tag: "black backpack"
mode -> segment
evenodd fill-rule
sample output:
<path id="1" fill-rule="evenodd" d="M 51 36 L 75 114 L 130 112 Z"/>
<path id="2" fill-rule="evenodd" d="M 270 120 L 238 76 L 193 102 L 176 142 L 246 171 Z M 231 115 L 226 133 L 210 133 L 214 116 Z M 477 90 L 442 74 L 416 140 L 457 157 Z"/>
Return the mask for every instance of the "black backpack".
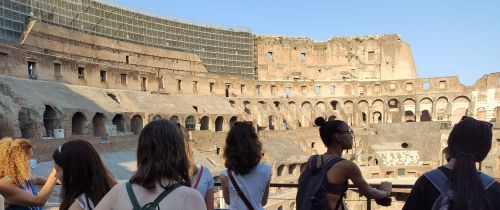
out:
<path id="1" fill-rule="evenodd" d="M 441 194 L 433 203 L 432 210 L 448 210 L 451 204 L 450 201 L 454 198 L 454 193 L 451 188 L 451 184 L 447 176 L 439 169 L 435 169 L 425 173 L 424 175 Z M 483 173 L 477 172 L 482 182 L 485 191 L 497 181 L 495 179 Z"/>
<path id="2" fill-rule="evenodd" d="M 171 186 L 167 188 L 152 202 L 148 203 L 141 207 L 132 189 L 130 182 L 126 182 L 126 189 L 129 197 L 133 206 L 133 210 L 158 210 L 160 209 L 159 204 L 165 197 L 177 188 L 181 186 L 182 185 L 178 183 Z"/>
<path id="3" fill-rule="evenodd" d="M 329 169 L 336 163 L 345 159 L 335 156 L 328 159 L 319 167 L 317 167 L 317 160 L 320 155 L 315 155 L 311 157 L 308 163 L 308 167 L 302 172 L 299 178 L 297 195 L 296 196 L 296 204 L 297 210 L 327 210 L 326 195 L 327 178 L 326 174 Z M 335 209 L 337 209 L 342 201 L 342 196 L 339 201 Z"/>

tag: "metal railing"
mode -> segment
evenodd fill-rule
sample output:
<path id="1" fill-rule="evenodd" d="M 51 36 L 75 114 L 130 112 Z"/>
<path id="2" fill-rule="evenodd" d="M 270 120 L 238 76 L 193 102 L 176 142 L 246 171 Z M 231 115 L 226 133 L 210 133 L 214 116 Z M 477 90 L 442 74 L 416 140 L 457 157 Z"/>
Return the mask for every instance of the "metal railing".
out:
<path id="1" fill-rule="evenodd" d="M 298 184 L 296 183 L 271 183 L 270 186 L 272 188 L 298 188 Z M 410 189 L 414 186 L 410 184 L 393 184 L 392 187 L 394 189 Z M 372 198 L 368 198 L 367 196 L 366 201 L 366 210 L 371 210 L 372 204 Z M 349 188 L 350 190 L 357 189 L 357 187 L 351 184 L 349 184 Z M 379 184 L 370 184 L 371 187 L 377 188 L 381 185 Z M 220 182 L 217 182 L 213 184 L 215 187 L 219 187 L 221 186 Z M 217 210 L 226 210 L 228 209 L 216 208 L 214 209 Z"/>

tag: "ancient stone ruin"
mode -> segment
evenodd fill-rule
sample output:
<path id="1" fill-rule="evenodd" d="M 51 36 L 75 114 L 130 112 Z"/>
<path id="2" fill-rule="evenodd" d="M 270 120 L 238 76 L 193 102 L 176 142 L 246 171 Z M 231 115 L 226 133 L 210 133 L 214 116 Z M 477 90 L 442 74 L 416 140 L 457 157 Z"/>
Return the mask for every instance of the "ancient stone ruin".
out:
<path id="1" fill-rule="evenodd" d="M 318 116 L 346 121 L 354 130 L 356 147 L 346 155 L 361 167 L 365 177 L 371 183 L 389 180 L 396 184 L 412 184 L 418 176 L 444 162 L 443 149 L 452 126 L 465 115 L 494 123 L 493 149 L 481 166 L 481 171 L 500 178 L 500 144 L 497 120 L 500 103 L 500 73 L 492 73 L 479 78 L 473 86 L 463 86 L 455 75 L 432 78 L 418 78 L 410 46 L 395 34 L 352 37 L 334 37 L 325 41 L 315 41 L 308 38 L 259 35 L 243 30 L 225 29 L 152 16 L 90 0 L 6 0 L 0 2 L 0 124 L 0 137 L 9 136 L 28 138 L 36 144 L 35 155 L 39 162 L 48 161 L 54 148 L 70 139 L 85 139 L 92 142 L 102 154 L 132 150 L 143 126 L 153 120 L 163 118 L 177 121 L 191 130 L 197 161 L 212 169 L 215 179 L 224 168 L 222 153 L 226 133 L 235 121 L 253 121 L 264 144 L 264 161 L 273 166 L 273 183 L 295 183 L 309 155 L 325 151 L 313 121 Z M 265 208 L 273 210 L 295 209 L 295 189 L 271 188 L 270 203 Z M 354 209 L 366 208 L 366 200 L 350 190 L 348 205 Z M 393 208 L 399 209 L 409 193 L 408 189 L 396 189 Z M 215 197 L 220 199 L 221 195 L 218 191 Z"/>

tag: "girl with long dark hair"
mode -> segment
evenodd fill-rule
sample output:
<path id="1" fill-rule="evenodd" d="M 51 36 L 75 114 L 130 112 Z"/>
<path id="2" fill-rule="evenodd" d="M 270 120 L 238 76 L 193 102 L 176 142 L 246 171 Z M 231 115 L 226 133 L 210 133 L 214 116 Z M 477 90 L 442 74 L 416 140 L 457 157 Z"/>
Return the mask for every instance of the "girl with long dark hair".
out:
<path id="1" fill-rule="evenodd" d="M 146 205 L 159 207 L 160 209 L 179 210 L 187 209 L 192 210 L 204 210 L 206 209 L 204 200 L 198 191 L 189 187 L 191 184 L 191 178 L 188 173 L 189 165 L 185 150 L 185 144 L 184 139 L 179 128 L 174 121 L 166 120 L 154 120 L 146 125 L 139 135 L 137 150 L 137 170 L 130 180 L 126 183 L 117 184 L 102 200 L 95 209 L 99 210 L 103 209 L 108 210 L 112 209 L 117 210 L 129 210 L 139 208 Z M 150 203 L 158 198 L 162 198 L 156 203 Z"/>
<path id="2" fill-rule="evenodd" d="M 450 158 L 447 164 L 431 171 L 442 174 L 447 178 L 453 195 L 450 202 L 449 210 L 493 210 L 500 209 L 500 184 L 492 179 L 492 182 L 487 187 L 481 177 L 489 176 L 480 173 L 476 168 L 476 163 L 484 160 L 491 148 L 492 144 L 492 125 L 483 121 L 479 121 L 469 117 L 463 117 L 461 121 L 453 127 L 448 139 L 448 150 Z M 417 180 L 413 187 L 409 197 L 404 206 L 403 210 L 413 210 L 430 209 L 441 194 L 438 189 L 434 186 L 425 174 Z"/>
<path id="3" fill-rule="evenodd" d="M 56 176 L 62 183 L 60 210 L 89 210 L 93 209 L 95 204 L 97 204 L 116 183 L 115 179 L 104 165 L 99 155 L 92 145 L 88 142 L 83 140 L 73 140 L 65 143 L 56 149 L 52 156 L 55 162 L 54 167 L 57 171 Z"/>
<path id="4" fill-rule="evenodd" d="M 250 122 L 236 122 L 227 135 L 224 151 L 225 165 L 227 169 L 221 175 L 221 183 L 225 202 L 230 205 L 230 209 L 248 209 L 263 210 L 263 206 L 265 206 L 267 202 L 269 191 L 269 186 L 271 178 L 271 169 L 269 165 L 260 163 L 262 156 L 262 145 L 258 138 L 254 128 Z"/>

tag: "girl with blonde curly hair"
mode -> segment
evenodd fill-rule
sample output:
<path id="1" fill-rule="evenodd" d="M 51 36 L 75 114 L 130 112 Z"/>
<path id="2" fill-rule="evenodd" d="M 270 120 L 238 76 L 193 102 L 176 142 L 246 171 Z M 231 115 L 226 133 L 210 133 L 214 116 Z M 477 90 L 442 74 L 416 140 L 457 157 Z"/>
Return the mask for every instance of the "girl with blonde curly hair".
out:
<path id="1" fill-rule="evenodd" d="M 56 182 L 55 171 L 54 169 L 46 180 L 34 176 L 36 182 L 41 183 L 46 182 L 40 193 L 35 186 L 34 180 L 31 176 L 29 161 L 33 154 L 32 146 L 30 141 L 26 139 L 14 139 L 6 137 L 0 140 L 0 193 L 5 199 L 6 209 L 11 210 L 24 209 L 37 210 L 41 210 L 41 206 L 45 204 Z"/>

